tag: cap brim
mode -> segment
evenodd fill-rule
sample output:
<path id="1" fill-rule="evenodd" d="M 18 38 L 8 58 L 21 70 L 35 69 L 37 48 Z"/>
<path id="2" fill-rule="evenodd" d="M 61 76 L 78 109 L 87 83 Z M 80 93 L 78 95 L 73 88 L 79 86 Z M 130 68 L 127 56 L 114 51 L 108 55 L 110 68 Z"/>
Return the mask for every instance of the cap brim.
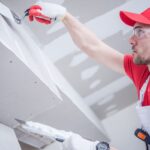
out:
<path id="1" fill-rule="evenodd" d="M 126 24 L 130 26 L 135 26 L 133 25 L 137 22 L 138 23 L 146 24 L 150 24 L 150 20 L 149 20 L 145 17 L 143 15 L 129 12 L 124 11 L 120 11 L 120 17 L 122 21 Z"/>

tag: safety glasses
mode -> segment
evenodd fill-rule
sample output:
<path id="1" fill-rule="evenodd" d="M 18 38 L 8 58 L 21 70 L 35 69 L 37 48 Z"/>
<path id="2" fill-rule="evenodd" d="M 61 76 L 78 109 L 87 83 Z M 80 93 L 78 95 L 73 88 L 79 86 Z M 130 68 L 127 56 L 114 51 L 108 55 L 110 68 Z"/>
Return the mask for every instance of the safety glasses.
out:
<path id="1" fill-rule="evenodd" d="M 136 37 L 137 39 L 141 39 L 145 37 L 146 33 L 148 33 L 149 32 L 150 34 L 150 28 L 146 28 L 139 26 L 137 26 L 133 28 L 133 31 L 132 36 Z"/>

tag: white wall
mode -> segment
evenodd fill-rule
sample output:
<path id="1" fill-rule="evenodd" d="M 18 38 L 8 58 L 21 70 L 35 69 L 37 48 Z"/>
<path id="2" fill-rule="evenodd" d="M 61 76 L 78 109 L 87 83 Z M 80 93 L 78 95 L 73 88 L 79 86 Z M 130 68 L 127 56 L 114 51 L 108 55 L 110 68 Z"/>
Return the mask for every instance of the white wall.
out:
<path id="1" fill-rule="evenodd" d="M 0 150 L 21 150 L 20 146 L 18 142 L 15 134 L 13 130 L 10 128 L 2 124 L 0 124 Z"/>

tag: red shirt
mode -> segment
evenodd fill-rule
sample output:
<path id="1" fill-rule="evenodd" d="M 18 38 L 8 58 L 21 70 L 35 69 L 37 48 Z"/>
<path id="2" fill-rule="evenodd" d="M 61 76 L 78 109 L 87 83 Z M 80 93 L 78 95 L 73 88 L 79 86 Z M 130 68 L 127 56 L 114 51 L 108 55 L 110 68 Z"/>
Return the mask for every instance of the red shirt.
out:
<path id="1" fill-rule="evenodd" d="M 136 87 L 138 95 L 139 98 L 139 93 L 142 86 L 148 77 L 150 73 L 148 69 L 147 65 L 137 65 L 133 63 L 133 59 L 132 55 L 125 55 L 124 58 L 124 68 L 126 73 L 131 79 Z M 144 96 L 144 100 L 142 106 L 145 106 L 150 105 L 150 82 L 149 82 Z"/>

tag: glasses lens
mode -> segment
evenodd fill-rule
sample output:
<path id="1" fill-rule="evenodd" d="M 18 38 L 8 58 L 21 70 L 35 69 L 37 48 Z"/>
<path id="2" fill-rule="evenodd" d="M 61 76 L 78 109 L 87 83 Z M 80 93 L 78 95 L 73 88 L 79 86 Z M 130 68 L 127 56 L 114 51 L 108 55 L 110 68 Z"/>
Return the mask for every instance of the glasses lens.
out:
<path id="1" fill-rule="evenodd" d="M 134 31 L 134 35 L 138 38 L 142 38 L 144 34 L 144 31 L 140 28 L 135 28 Z"/>

